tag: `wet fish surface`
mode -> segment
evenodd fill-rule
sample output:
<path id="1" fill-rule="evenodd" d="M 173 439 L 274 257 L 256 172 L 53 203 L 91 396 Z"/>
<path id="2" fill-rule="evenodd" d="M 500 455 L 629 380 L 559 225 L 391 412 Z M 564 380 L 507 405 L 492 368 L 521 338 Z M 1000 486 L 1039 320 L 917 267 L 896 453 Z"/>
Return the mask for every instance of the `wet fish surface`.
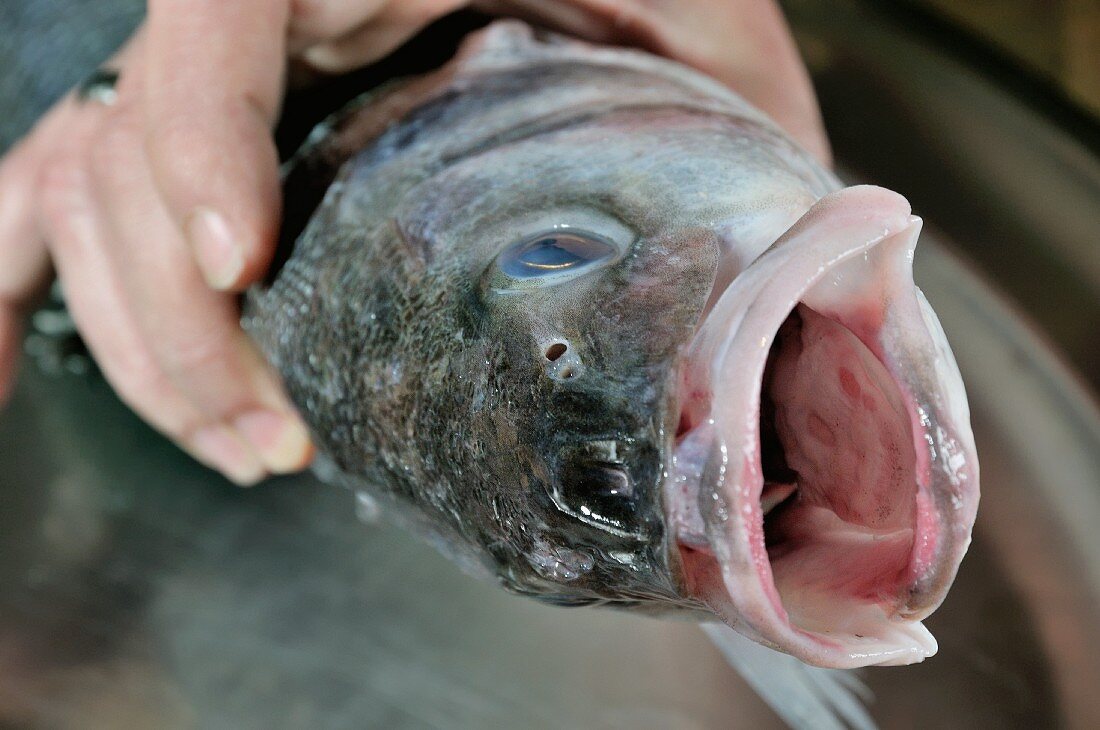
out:
<path id="1" fill-rule="evenodd" d="M 598 605 L 717 618 L 750 640 L 820 668 L 920 662 L 937 648 L 921 621 L 942 602 L 969 542 L 978 500 L 978 468 L 962 382 L 938 321 L 911 277 L 919 222 L 902 196 L 873 186 L 845 187 L 764 116 L 723 85 L 677 64 L 636 51 L 596 47 L 502 20 L 470 37 L 454 60 L 434 73 L 388 85 L 360 99 L 317 128 L 287 168 L 287 194 L 311 212 L 288 257 L 266 286 L 250 291 L 243 323 L 283 376 L 319 447 L 321 474 L 371 497 L 471 573 L 491 578 L 510 590 L 560 605 Z M 867 719 L 829 674 L 798 673 L 783 654 L 760 649 L 768 657 L 741 668 L 758 689 L 777 688 L 826 699 L 782 713 L 793 724 L 812 726 L 823 706 L 859 725 Z M 730 633 L 719 639 L 736 654 L 752 644 Z"/>

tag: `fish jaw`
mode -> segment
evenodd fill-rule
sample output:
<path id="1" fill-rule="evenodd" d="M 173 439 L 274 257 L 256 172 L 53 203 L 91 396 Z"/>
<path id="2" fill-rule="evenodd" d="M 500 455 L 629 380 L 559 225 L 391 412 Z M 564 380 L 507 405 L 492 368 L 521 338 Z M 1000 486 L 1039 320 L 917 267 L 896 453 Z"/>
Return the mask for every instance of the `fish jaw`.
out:
<path id="1" fill-rule="evenodd" d="M 911 278 L 913 253 L 921 223 L 902 196 L 880 188 L 859 185 L 823 197 L 716 298 L 688 348 L 680 374 L 680 425 L 665 488 L 667 518 L 688 591 L 741 633 L 817 666 L 844 667 L 918 662 L 936 652 L 936 641 L 920 622 L 941 603 L 969 543 L 978 500 L 978 468 L 962 381 L 939 323 Z"/>

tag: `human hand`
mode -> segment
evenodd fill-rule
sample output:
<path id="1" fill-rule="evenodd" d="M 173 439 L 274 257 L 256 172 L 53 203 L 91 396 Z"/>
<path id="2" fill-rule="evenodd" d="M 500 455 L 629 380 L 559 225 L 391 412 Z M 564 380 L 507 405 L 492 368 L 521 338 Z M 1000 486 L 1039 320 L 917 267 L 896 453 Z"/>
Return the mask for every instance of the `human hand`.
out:
<path id="1" fill-rule="evenodd" d="M 278 163 L 271 131 L 279 112 L 288 59 L 297 59 L 323 72 L 338 73 L 381 59 L 430 22 L 467 3 L 458 0 L 150 0 L 147 21 L 108 65 L 121 71 L 115 103 L 107 105 L 66 97 L 0 162 L 0 396 L 10 385 L 17 356 L 21 312 L 47 278 L 52 261 L 74 320 L 109 382 L 135 411 L 201 461 L 243 484 L 305 466 L 312 454 L 306 430 L 286 398 L 276 377 L 240 329 L 236 293 L 262 277 L 273 254 L 280 214 Z M 475 5 L 493 13 L 525 17 L 591 40 L 636 45 L 692 65 L 725 82 L 769 114 L 824 162 L 829 154 L 808 78 L 773 0 L 704 0 L 677 4 L 640 0 L 485 0 Z"/>

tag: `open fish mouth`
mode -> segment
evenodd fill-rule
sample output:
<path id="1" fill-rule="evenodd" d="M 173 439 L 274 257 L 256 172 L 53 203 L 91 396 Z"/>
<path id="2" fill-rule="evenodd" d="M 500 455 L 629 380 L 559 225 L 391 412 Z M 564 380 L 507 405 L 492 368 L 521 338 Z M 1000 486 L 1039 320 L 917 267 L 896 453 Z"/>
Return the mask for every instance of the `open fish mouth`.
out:
<path id="1" fill-rule="evenodd" d="M 818 666 L 843 667 L 917 662 L 937 651 L 935 640 L 920 621 L 942 602 L 969 542 L 978 500 L 978 471 L 963 385 L 939 323 L 912 280 L 912 259 L 920 224 L 903 197 L 877 187 L 857 186 L 826 196 L 715 298 L 688 349 L 680 375 L 680 423 L 665 495 L 670 531 L 689 592 L 742 633 Z"/>

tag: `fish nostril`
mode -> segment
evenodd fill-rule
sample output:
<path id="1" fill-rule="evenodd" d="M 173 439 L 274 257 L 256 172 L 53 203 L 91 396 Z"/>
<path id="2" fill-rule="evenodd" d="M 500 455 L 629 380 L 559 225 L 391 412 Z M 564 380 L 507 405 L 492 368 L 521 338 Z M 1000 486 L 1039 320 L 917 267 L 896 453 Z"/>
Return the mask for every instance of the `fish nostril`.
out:
<path id="1" fill-rule="evenodd" d="M 552 362 L 556 361 L 568 351 L 568 345 L 561 342 L 553 342 L 545 349 L 545 357 L 548 361 Z"/>
<path id="2" fill-rule="evenodd" d="M 584 364 L 578 352 L 565 339 L 556 339 L 541 345 L 541 353 L 545 359 L 544 364 L 546 375 L 552 380 L 560 382 L 576 379 L 584 373 Z"/>

